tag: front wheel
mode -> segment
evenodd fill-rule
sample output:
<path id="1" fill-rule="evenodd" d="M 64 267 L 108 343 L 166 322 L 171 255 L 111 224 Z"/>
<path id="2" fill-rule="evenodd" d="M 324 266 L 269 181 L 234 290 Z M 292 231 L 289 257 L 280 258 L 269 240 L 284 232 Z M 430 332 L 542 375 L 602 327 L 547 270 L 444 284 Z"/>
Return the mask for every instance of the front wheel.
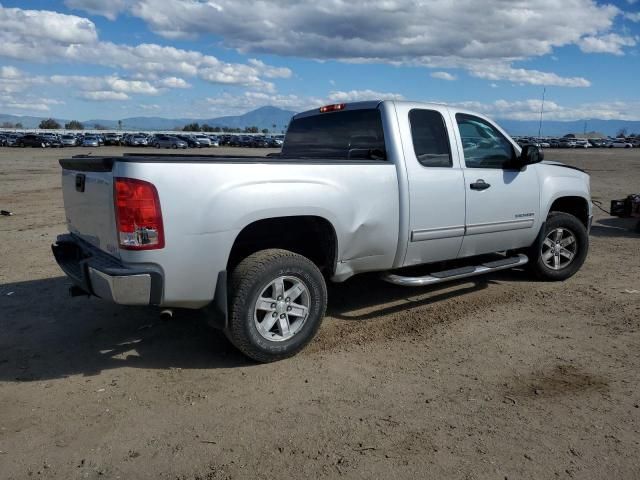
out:
<path id="1" fill-rule="evenodd" d="M 293 356 L 305 347 L 316 334 L 325 313 L 327 301 L 327 291 L 324 278 L 316 265 L 307 258 L 289 251 L 277 249 L 269 249 L 257 252 L 247 257 L 235 268 L 230 278 L 229 325 L 225 332 L 230 341 L 247 356 L 259 362 L 270 362 Z"/>
<path id="2" fill-rule="evenodd" d="M 531 248 L 529 254 L 531 271 L 540 279 L 554 281 L 560 281 L 570 278 L 581 268 L 587 256 L 589 244 L 588 233 L 583 223 L 573 215 L 561 212 L 551 212 L 548 217 L 539 241 Z"/>

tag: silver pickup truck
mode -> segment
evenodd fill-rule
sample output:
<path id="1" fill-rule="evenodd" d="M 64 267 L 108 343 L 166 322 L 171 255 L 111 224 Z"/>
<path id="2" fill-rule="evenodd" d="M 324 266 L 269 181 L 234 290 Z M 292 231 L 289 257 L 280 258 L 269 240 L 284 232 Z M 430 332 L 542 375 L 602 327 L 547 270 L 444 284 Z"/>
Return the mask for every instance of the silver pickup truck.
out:
<path id="1" fill-rule="evenodd" d="M 327 281 L 342 282 L 360 272 L 379 271 L 383 280 L 403 286 L 422 286 L 526 265 L 534 275 L 545 280 L 565 280 L 579 269 L 587 256 L 591 211 L 589 176 L 579 169 L 542 160 L 542 153 L 534 146 L 519 147 L 500 127 L 484 116 L 445 105 L 394 101 L 378 101 L 330 105 L 293 116 L 280 154 L 264 157 L 126 154 L 121 157 L 79 156 L 61 160 L 63 196 L 69 233 L 59 237 L 52 250 L 60 266 L 75 284 L 71 293 L 91 294 L 120 304 L 204 309 L 211 321 L 222 328 L 232 343 L 248 356 L 263 363 L 287 357 L 301 350 L 317 333 L 327 306 Z M 424 274 L 410 275 L 405 267 L 423 266 Z"/>

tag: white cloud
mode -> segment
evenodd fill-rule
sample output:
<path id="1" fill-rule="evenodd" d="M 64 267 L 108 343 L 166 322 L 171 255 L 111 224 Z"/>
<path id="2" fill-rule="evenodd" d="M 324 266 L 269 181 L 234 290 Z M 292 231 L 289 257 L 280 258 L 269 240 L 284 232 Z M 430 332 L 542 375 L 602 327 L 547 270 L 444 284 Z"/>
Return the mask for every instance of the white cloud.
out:
<path id="1" fill-rule="evenodd" d="M 20 70 L 15 67 L 9 66 L 4 66 L 0 67 L 0 78 L 5 79 L 17 79 L 21 78 L 22 75 Z"/>
<path id="2" fill-rule="evenodd" d="M 51 83 L 59 85 L 74 86 L 86 91 L 109 91 L 117 93 L 124 93 L 150 95 L 157 95 L 161 91 L 147 81 L 122 79 L 116 76 L 95 77 L 89 76 L 75 76 L 55 75 L 50 78 Z"/>
<path id="3" fill-rule="evenodd" d="M 247 64 L 223 62 L 213 56 L 196 51 L 152 44 L 127 45 L 99 40 L 95 24 L 86 18 L 41 10 L 25 10 L 17 8 L 5 8 L 0 4 L 0 56 L 22 60 L 37 62 L 69 61 L 79 63 L 99 65 L 126 70 L 134 74 L 144 74 L 149 79 L 165 74 L 192 77 L 197 76 L 208 82 L 229 85 L 239 85 L 255 89 L 274 90 L 274 85 L 263 78 L 288 78 L 293 73 L 288 68 L 270 66 L 259 60 L 252 59 Z M 76 2 L 87 7 L 95 2 Z"/>
<path id="4" fill-rule="evenodd" d="M 39 76 L 29 76 L 17 68 L 12 66 L 2 66 L 0 69 L 0 93 L 13 93 L 22 92 L 36 85 L 44 83 L 44 78 Z"/>
<path id="5" fill-rule="evenodd" d="M 640 12 L 626 12 L 624 15 L 627 19 L 633 22 L 640 22 Z"/>
<path id="6" fill-rule="evenodd" d="M 640 120 L 640 102 L 622 102 L 618 101 L 608 102 L 591 102 L 573 106 L 564 106 L 552 100 L 546 100 L 544 104 L 544 120 L 576 120 L 596 118 L 601 119 Z M 541 99 L 528 99 L 517 101 L 498 100 L 491 103 L 485 103 L 473 101 L 454 103 L 458 107 L 475 111 L 497 118 L 519 120 L 539 120 L 541 105 Z"/>
<path id="7" fill-rule="evenodd" d="M 269 94 L 264 92 L 248 91 L 240 95 L 234 95 L 227 92 L 215 97 L 206 98 L 206 111 L 202 114 L 217 115 L 224 115 L 237 114 L 268 105 L 298 112 L 328 104 L 335 103 L 388 99 L 397 100 L 405 99 L 401 94 L 380 92 L 369 90 L 335 91 L 331 91 L 323 98 L 311 96 L 301 96 L 293 94 Z"/>
<path id="8" fill-rule="evenodd" d="M 591 36 L 585 37 L 579 42 L 579 46 L 582 51 L 586 53 L 607 53 L 617 55 L 624 55 L 623 47 L 631 47 L 637 45 L 637 38 L 626 36 L 621 36 L 615 33 L 611 33 L 600 36 Z"/>
<path id="9" fill-rule="evenodd" d="M 78 96 L 86 100 L 95 101 L 122 101 L 127 100 L 130 98 L 127 94 L 122 92 L 106 91 L 89 91 L 85 92 L 81 92 Z"/>
<path id="10" fill-rule="evenodd" d="M 303 97 L 292 94 L 268 94 L 264 92 L 252 91 L 247 91 L 240 95 L 234 95 L 227 92 L 215 97 L 206 98 L 206 111 L 202 113 L 209 115 L 225 115 L 243 113 L 267 105 L 295 111 L 299 111 L 323 104 L 322 100 L 314 97 Z"/>
<path id="11" fill-rule="evenodd" d="M 65 0 L 64 3 L 68 8 L 82 10 L 92 14 L 105 16 L 107 18 L 111 20 L 115 20 L 118 14 L 125 9 L 128 2 L 124 0 Z"/>
<path id="12" fill-rule="evenodd" d="M 12 40 L 20 40 L 21 44 L 24 39 L 31 45 L 37 45 L 45 42 L 59 45 L 82 44 L 94 43 L 97 39 L 97 34 L 94 23 L 85 18 L 43 10 L 25 10 L 18 8 L 5 8 L 0 5 L 0 24 L 2 28 L 0 32 L 0 37 L 11 44 L 4 48 L 13 48 L 20 45 L 12 44 Z"/>
<path id="13" fill-rule="evenodd" d="M 8 113 L 25 110 L 41 113 L 50 111 L 50 105 L 60 105 L 65 103 L 60 100 L 45 98 L 29 94 L 21 96 L 19 100 L 13 95 L 0 93 L 0 107 L 4 112 Z"/>
<path id="14" fill-rule="evenodd" d="M 514 68 L 506 64 L 493 64 L 485 62 L 481 62 L 470 66 L 469 70 L 471 75 L 476 77 L 493 81 L 498 81 L 502 80 L 520 84 L 540 85 L 570 87 L 588 87 L 592 84 L 586 79 L 581 77 L 563 77 L 554 73 L 518 68 Z"/>
<path id="15" fill-rule="evenodd" d="M 500 79 L 514 82 L 574 87 L 587 86 L 588 81 L 582 78 L 565 78 L 553 73 L 513 68 L 513 62 L 551 53 L 555 48 L 573 44 L 579 45 L 592 43 L 592 38 L 601 38 L 611 34 L 615 18 L 622 13 L 617 7 L 592 0 L 531 0 L 524 2 L 505 2 L 501 0 L 486 0 L 480 3 L 475 0 L 416 2 L 412 0 L 327 0 L 321 3 L 314 0 L 301 0 L 284 5 L 274 0 L 219 0 L 206 2 L 198 0 L 135 0 L 129 11 L 147 22 L 152 30 L 169 38 L 191 37 L 201 34 L 210 34 L 220 38 L 228 46 L 243 52 L 252 52 L 320 59 L 334 59 L 352 62 L 376 62 L 396 64 L 415 64 L 466 69 L 479 62 L 498 67 L 503 73 Z M 618 54 L 630 43 L 617 41 L 618 48 L 610 48 L 608 52 Z M 571 21 L 567 21 L 567 12 L 571 12 Z"/>
<path id="16" fill-rule="evenodd" d="M 157 84 L 160 86 L 169 88 L 184 89 L 189 88 L 192 86 L 182 78 L 174 77 L 167 77 L 158 81 Z"/>
<path id="17" fill-rule="evenodd" d="M 328 100 L 332 102 L 353 102 L 371 100 L 403 100 L 404 96 L 398 93 L 380 92 L 367 89 L 365 90 L 337 91 L 331 91 L 328 96 Z"/>
<path id="18" fill-rule="evenodd" d="M 429 75 L 433 78 L 439 79 L 447 81 L 454 81 L 458 78 L 456 76 L 447 72 L 441 71 L 437 71 L 432 73 Z"/>

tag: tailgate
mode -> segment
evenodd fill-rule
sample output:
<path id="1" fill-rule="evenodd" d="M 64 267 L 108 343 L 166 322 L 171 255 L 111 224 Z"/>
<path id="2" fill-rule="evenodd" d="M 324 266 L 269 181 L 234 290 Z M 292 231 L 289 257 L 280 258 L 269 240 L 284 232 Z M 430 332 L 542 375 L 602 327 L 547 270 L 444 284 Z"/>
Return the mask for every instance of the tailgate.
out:
<path id="1" fill-rule="evenodd" d="M 113 158 L 103 158 L 78 157 L 69 159 L 59 160 L 62 167 L 62 188 L 66 219 L 69 232 L 79 237 L 105 252 L 115 256 L 119 258 L 118 240 L 116 230 L 113 195 L 113 177 L 112 170 L 114 162 Z"/>

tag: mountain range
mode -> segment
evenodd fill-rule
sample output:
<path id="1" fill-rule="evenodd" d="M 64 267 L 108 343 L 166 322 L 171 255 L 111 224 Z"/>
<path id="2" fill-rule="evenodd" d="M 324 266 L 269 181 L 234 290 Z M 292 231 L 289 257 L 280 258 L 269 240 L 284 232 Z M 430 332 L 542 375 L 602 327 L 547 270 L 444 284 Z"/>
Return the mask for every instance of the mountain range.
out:
<path id="1" fill-rule="evenodd" d="M 285 130 L 291 117 L 296 112 L 271 106 L 264 106 L 241 115 L 203 119 L 199 118 L 177 118 L 173 119 L 158 117 L 131 117 L 122 119 L 122 129 L 150 131 L 155 130 L 172 130 L 181 129 L 184 125 L 195 122 L 215 127 L 242 128 L 256 126 L 261 130 L 266 129 L 279 132 Z M 609 136 L 615 136 L 621 130 L 625 128 L 628 134 L 635 133 L 640 135 L 640 121 L 588 119 L 571 121 L 544 121 L 542 125 L 542 136 L 562 136 L 568 133 L 597 132 Z M 498 123 L 512 135 L 538 135 L 539 121 L 522 121 L 497 118 Z M 20 122 L 24 128 L 37 128 L 43 117 L 0 114 L 0 125 L 5 122 L 15 123 Z M 113 130 L 118 128 L 118 120 L 96 119 L 91 119 L 82 121 L 86 128 L 93 128 L 97 124 Z M 67 123 L 69 119 L 55 118 L 61 124 Z"/>

